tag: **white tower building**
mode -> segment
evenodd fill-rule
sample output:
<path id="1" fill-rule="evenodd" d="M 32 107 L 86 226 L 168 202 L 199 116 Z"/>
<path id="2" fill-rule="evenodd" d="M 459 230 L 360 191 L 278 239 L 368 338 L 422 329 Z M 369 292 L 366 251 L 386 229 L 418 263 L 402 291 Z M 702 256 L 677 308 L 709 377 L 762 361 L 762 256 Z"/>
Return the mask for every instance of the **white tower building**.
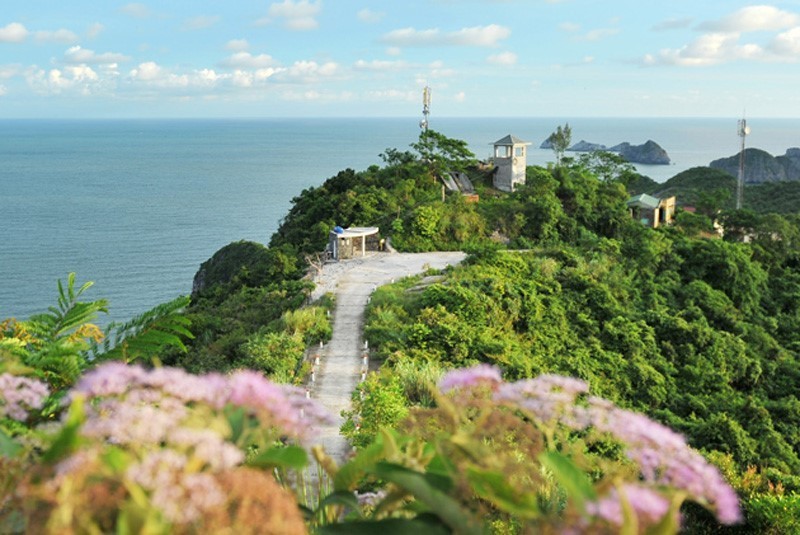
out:
<path id="1" fill-rule="evenodd" d="M 524 184 L 526 179 L 526 157 L 527 151 L 526 147 L 531 144 L 512 135 L 508 135 L 494 143 L 494 163 L 497 168 L 493 182 L 494 187 L 502 191 L 512 192 L 517 184 Z"/>

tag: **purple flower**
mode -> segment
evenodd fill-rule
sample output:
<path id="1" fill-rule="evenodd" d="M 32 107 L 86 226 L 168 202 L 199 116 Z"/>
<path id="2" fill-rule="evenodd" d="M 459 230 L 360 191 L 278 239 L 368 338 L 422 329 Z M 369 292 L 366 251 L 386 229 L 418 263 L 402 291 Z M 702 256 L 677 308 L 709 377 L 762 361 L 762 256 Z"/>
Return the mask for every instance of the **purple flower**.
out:
<path id="1" fill-rule="evenodd" d="M 536 378 L 500 385 L 495 394 L 494 399 L 504 404 L 516 405 L 525 410 L 532 416 L 541 422 L 550 422 L 556 419 L 566 417 L 566 409 L 573 405 L 578 395 L 589 391 L 586 383 L 577 379 L 552 375 L 543 375 Z M 572 414 L 573 419 L 579 415 Z"/>
<path id="2" fill-rule="evenodd" d="M 544 375 L 534 379 L 499 385 L 493 398 L 502 404 L 521 409 L 533 419 L 549 425 L 561 425 L 571 430 L 582 431 L 590 430 L 614 438 L 624 446 L 627 457 L 637 465 L 645 483 L 687 491 L 690 498 L 714 510 L 720 523 L 731 524 L 741 520 L 741 513 L 736 495 L 716 468 L 688 445 L 684 437 L 667 427 L 640 414 L 618 408 L 608 400 L 586 395 L 589 391 L 585 382 L 575 379 L 550 375 Z"/>
<path id="3" fill-rule="evenodd" d="M 438 385 L 440 391 L 446 393 L 458 389 L 467 389 L 482 386 L 487 386 L 492 389 L 502 382 L 501 373 L 497 367 L 485 364 L 481 364 L 470 368 L 458 369 L 449 372 L 443 376 Z"/>
<path id="4" fill-rule="evenodd" d="M 50 392 L 46 384 L 38 380 L 2 372 L 0 376 L 0 417 L 6 416 L 19 421 L 27 420 L 29 410 L 41 408 Z"/>
<path id="5" fill-rule="evenodd" d="M 652 489 L 641 485 L 633 484 L 624 484 L 622 489 L 624 496 L 639 520 L 640 524 L 646 526 L 658 523 L 669 511 L 670 505 L 669 500 L 659 493 Z M 588 514 L 602 519 L 618 526 L 623 525 L 623 509 L 618 490 L 614 487 L 607 495 L 594 502 L 587 503 L 586 510 Z"/>
<path id="6" fill-rule="evenodd" d="M 99 397 L 125 394 L 132 385 L 138 385 L 147 373 L 140 365 L 130 365 L 120 362 L 108 362 L 84 374 L 72 391 L 84 394 L 88 397 Z"/>

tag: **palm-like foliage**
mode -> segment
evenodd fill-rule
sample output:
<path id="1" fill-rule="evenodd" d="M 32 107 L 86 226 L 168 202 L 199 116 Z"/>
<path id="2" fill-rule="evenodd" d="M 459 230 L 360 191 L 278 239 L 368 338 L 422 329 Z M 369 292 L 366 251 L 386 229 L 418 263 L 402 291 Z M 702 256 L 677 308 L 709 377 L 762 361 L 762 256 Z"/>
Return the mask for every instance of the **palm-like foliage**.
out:
<path id="1" fill-rule="evenodd" d="M 100 312 L 107 312 L 107 300 L 81 301 L 82 295 L 94 284 L 88 281 L 76 289 L 75 273 L 69 273 L 65 284 L 58 280 L 58 305 L 49 307 L 47 312 L 35 315 L 23 322 L 8 321 L 0 323 L 0 347 L 9 357 L 13 355 L 37 376 L 48 383 L 52 391 L 58 395 L 73 384 L 85 369 L 98 362 L 107 360 L 142 361 L 150 362 L 158 355 L 169 349 L 187 350 L 181 340 L 192 336 L 188 329 L 189 319 L 182 314 L 189 301 L 189 297 L 181 297 L 160 305 L 124 323 L 110 323 L 105 333 L 93 322 Z"/>
<path id="2" fill-rule="evenodd" d="M 182 337 L 190 339 L 194 336 L 188 329 L 190 320 L 182 314 L 191 299 L 187 296 L 182 296 L 154 308 L 124 323 L 111 323 L 107 329 L 107 335 L 102 343 L 93 340 L 87 356 L 89 361 L 122 360 L 128 363 L 138 360 L 148 362 L 171 347 L 186 352 Z"/>
<path id="3" fill-rule="evenodd" d="M 79 300 L 82 294 L 94 284 L 88 281 L 76 290 L 75 285 L 75 273 L 69 273 L 66 288 L 60 279 L 58 283 L 58 306 L 50 306 L 47 312 L 32 316 L 25 324 L 29 335 L 27 346 L 27 354 L 24 359 L 25 364 L 35 369 L 50 385 L 53 390 L 60 390 L 72 384 L 86 367 L 86 361 L 83 353 L 89 348 L 89 340 L 100 340 L 103 336 L 102 331 L 92 322 L 100 312 L 107 312 L 107 301 L 103 299 L 85 302 Z"/>

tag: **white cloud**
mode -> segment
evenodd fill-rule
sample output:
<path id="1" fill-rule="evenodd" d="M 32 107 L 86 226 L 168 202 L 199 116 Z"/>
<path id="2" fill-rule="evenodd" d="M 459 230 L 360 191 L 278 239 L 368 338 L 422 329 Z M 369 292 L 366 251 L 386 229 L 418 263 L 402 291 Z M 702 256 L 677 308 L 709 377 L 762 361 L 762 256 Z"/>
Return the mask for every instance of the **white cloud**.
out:
<path id="1" fill-rule="evenodd" d="M 684 66 L 707 66 L 740 59 L 756 59 L 763 55 L 763 49 L 757 45 L 739 45 L 739 35 L 734 33 L 709 33 L 701 36 L 694 41 L 678 49 L 664 49 L 656 56 L 646 55 L 643 61 L 645 65 L 651 65 L 662 64 Z"/>
<path id="2" fill-rule="evenodd" d="M 220 16 L 197 16 L 186 20 L 183 25 L 182 28 L 189 31 L 196 30 L 200 30 L 209 28 L 215 25 L 220 20 Z"/>
<path id="3" fill-rule="evenodd" d="M 768 46 L 769 50 L 775 54 L 781 57 L 795 60 L 800 59 L 800 27 L 796 27 L 785 32 L 778 34 Z"/>
<path id="4" fill-rule="evenodd" d="M 279 72 L 279 70 L 274 68 L 263 68 L 253 71 L 235 70 L 231 79 L 234 86 L 241 88 L 247 88 L 262 84 Z"/>
<path id="5" fill-rule="evenodd" d="M 615 35 L 619 33 L 619 29 L 613 28 L 601 28 L 599 29 L 595 29 L 587 32 L 581 36 L 581 39 L 587 41 L 596 41 Z"/>
<path id="6" fill-rule="evenodd" d="M 454 101 L 460 103 L 462 103 L 466 101 L 466 92 L 462 91 L 457 93 L 454 96 Z"/>
<path id="7" fill-rule="evenodd" d="M 558 25 L 560 30 L 570 33 L 578 32 L 581 28 L 580 24 L 569 22 L 564 22 Z"/>
<path id="8" fill-rule="evenodd" d="M 398 47 L 388 47 L 386 50 L 386 54 L 390 56 L 398 56 L 402 55 L 402 50 Z"/>
<path id="9" fill-rule="evenodd" d="M 85 49 L 77 45 L 68 49 L 65 53 L 64 58 L 67 63 L 76 64 L 114 64 L 129 61 L 131 58 L 122 54 L 116 53 L 110 53 L 96 54 L 93 50 Z"/>
<path id="10" fill-rule="evenodd" d="M 8 24 L 4 27 L 0 28 L 0 43 L 19 43 L 24 41 L 27 37 L 29 33 L 25 26 L 20 23 L 14 22 Z"/>
<path id="11" fill-rule="evenodd" d="M 510 36 L 511 30 L 503 26 L 492 24 L 491 25 L 466 28 L 456 31 L 446 33 L 436 29 L 417 30 L 413 28 L 405 28 L 392 31 L 382 37 L 380 41 L 393 46 L 441 46 L 445 45 L 458 46 L 468 46 L 491 47 L 497 46 L 499 41 L 503 40 Z"/>
<path id="12" fill-rule="evenodd" d="M 20 65 L 16 65 L 12 64 L 13 65 L 0 65 L 0 79 L 9 79 L 21 73 L 21 69 Z"/>
<path id="13" fill-rule="evenodd" d="M 93 23 L 87 30 L 86 35 L 88 39 L 94 39 L 98 36 L 103 32 L 105 28 L 103 24 L 99 23 Z"/>
<path id="14" fill-rule="evenodd" d="M 221 74 L 212 69 L 205 68 L 184 73 L 176 73 L 151 61 L 142 63 L 128 73 L 127 79 L 134 87 L 139 86 L 179 96 L 186 97 L 199 93 L 208 96 L 207 91 L 235 77 L 230 74 Z"/>
<path id="15" fill-rule="evenodd" d="M 357 18 L 361 21 L 365 23 L 372 24 L 380 22 L 385 16 L 385 12 L 377 12 L 366 8 L 360 10 L 357 14 Z"/>
<path id="16" fill-rule="evenodd" d="M 721 19 L 700 24 L 698 28 L 707 32 L 682 47 L 664 49 L 655 54 L 646 54 L 641 61 L 642 65 L 668 65 L 701 67 L 736 61 L 783 62 L 800 62 L 800 14 L 783 11 L 772 6 L 758 5 L 745 7 Z M 759 32 L 753 38 L 759 41 L 744 42 L 744 35 L 753 32 Z"/>
<path id="17" fill-rule="evenodd" d="M 321 0 L 311 2 L 307 0 L 284 0 L 283 2 L 271 4 L 268 11 L 268 16 L 272 18 L 277 18 L 284 19 L 284 26 L 293 30 L 309 30 L 318 28 L 318 22 L 316 18 L 321 11 L 322 5 Z M 271 19 L 263 19 L 259 22 L 269 21 Z"/>
<path id="18" fill-rule="evenodd" d="M 141 19 L 145 19 L 151 17 L 153 14 L 149 7 L 142 3 L 130 3 L 123 6 L 119 9 L 120 12 L 131 17 Z"/>
<path id="19" fill-rule="evenodd" d="M 506 51 L 498 54 L 492 55 L 487 58 L 487 61 L 492 64 L 499 65 L 507 66 L 516 65 L 518 58 L 516 54 L 510 51 Z"/>
<path id="20" fill-rule="evenodd" d="M 145 82 L 150 82 L 155 81 L 163 77 L 165 73 L 164 69 L 154 62 L 151 61 L 142 63 L 136 68 L 130 71 L 129 75 L 132 79 Z"/>
<path id="21" fill-rule="evenodd" d="M 235 52 L 246 51 L 249 47 L 249 42 L 245 39 L 231 39 L 225 46 L 225 48 L 230 51 Z"/>
<path id="22" fill-rule="evenodd" d="M 360 71 L 386 72 L 391 71 L 395 71 L 407 68 L 408 66 L 407 62 L 403 61 L 375 60 L 370 61 L 358 60 L 354 65 L 354 69 Z"/>
<path id="23" fill-rule="evenodd" d="M 454 45 L 491 47 L 496 46 L 498 41 L 508 38 L 512 32 L 508 28 L 494 24 L 488 26 L 467 28 L 458 31 L 450 35 L 450 39 Z"/>
<path id="24" fill-rule="evenodd" d="M 8 92 L 8 91 L 7 87 L 1 84 L 0 85 L 0 97 L 5 96 Z"/>
<path id="25" fill-rule="evenodd" d="M 68 44 L 78 41 L 78 36 L 72 31 L 65 29 L 60 29 L 53 31 L 38 31 L 34 33 L 35 39 L 39 42 L 48 42 Z"/>
<path id="26" fill-rule="evenodd" d="M 343 91 L 338 93 L 334 92 L 322 92 L 312 89 L 303 91 L 295 91 L 289 90 L 285 91 L 281 94 L 281 98 L 288 101 L 311 102 L 324 102 L 328 103 L 337 102 L 345 102 L 354 100 L 355 96 L 351 91 Z"/>
<path id="27" fill-rule="evenodd" d="M 378 90 L 368 91 L 365 95 L 366 100 L 379 101 L 388 101 L 411 102 L 419 101 L 421 92 L 416 90 L 411 91 L 394 89 L 389 89 L 387 90 Z"/>
<path id="28" fill-rule="evenodd" d="M 763 5 L 745 7 L 717 21 L 706 22 L 700 25 L 699 29 L 713 32 L 734 33 L 740 33 L 758 31 L 775 31 L 800 26 L 800 15 L 782 10 L 772 6 Z"/>
<path id="29" fill-rule="evenodd" d="M 281 72 L 280 80 L 295 83 L 313 83 L 318 81 L 323 78 L 329 78 L 338 74 L 339 70 L 339 65 L 334 62 L 328 62 L 321 64 L 314 61 L 303 60 L 295 62 L 291 67 Z"/>
<path id="30" fill-rule="evenodd" d="M 114 81 L 115 72 L 109 71 L 103 77 L 91 67 L 84 65 L 71 65 L 61 68 L 57 68 L 47 71 L 34 66 L 29 68 L 25 73 L 25 79 L 31 89 L 40 94 L 59 94 L 67 92 L 88 96 L 102 91 Z"/>
<path id="31" fill-rule="evenodd" d="M 274 66 L 277 62 L 268 54 L 253 55 L 245 51 L 234 53 L 222 62 L 221 65 L 228 68 L 243 69 L 263 68 L 266 67 Z"/>

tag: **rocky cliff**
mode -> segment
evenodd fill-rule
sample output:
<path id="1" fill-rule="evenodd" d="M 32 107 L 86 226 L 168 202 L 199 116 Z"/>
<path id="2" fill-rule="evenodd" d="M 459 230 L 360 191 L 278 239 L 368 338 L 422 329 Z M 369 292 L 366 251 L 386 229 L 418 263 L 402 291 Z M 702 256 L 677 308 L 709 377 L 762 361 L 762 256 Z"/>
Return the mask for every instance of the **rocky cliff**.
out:
<path id="1" fill-rule="evenodd" d="M 582 140 L 573 145 L 567 150 L 573 152 L 583 152 L 604 151 L 615 152 L 631 163 L 637 163 L 651 165 L 668 165 L 671 161 L 666 151 L 654 141 L 650 140 L 641 145 L 632 145 L 627 142 L 621 143 L 609 148 L 602 144 Z M 540 149 L 553 149 L 552 143 L 547 139 L 540 145 Z"/>
<path id="2" fill-rule="evenodd" d="M 618 153 L 629 162 L 650 165 L 667 165 L 671 163 L 670 158 L 667 153 L 662 147 L 652 140 L 648 140 L 645 144 L 634 146 L 627 142 L 611 147 L 609 151 Z"/>
<path id="3" fill-rule="evenodd" d="M 606 146 L 601 144 L 588 142 L 584 140 L 582 140 L 576 144 L 572 146 L 567 150 L 577 152 L 584 152 L 603 151 L 608 150 Z"/>
<path id="4" fill-rule="evenodd" d="M 789 148 L 783 156 L 775 157 L 763 150 L 755 148 L 747 148 L 744 153 L 745 165 L 745 182 L 752 183 L 779 182 L 783 181 L 800 180 L 800 148 Z M 710 163 L 709 167 L 726 172 L 734 177 L 738 177 L 739 163 L 740 158 L 737 154 L 732 156 L 715 160 Z"/>

